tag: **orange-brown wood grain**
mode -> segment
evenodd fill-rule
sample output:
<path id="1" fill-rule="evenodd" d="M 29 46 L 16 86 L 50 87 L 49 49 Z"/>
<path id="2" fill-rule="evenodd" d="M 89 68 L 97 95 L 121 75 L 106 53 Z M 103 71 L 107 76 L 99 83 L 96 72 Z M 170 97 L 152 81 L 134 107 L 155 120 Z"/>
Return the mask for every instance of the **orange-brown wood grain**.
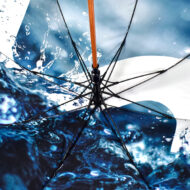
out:
<path id="1" fill-rule="evenodd" d="M 96 38 L 95 23 L 95 19 L 94 4 L 94 0 L 88 0 L 89 17 L 90 28 L 91 44 L 92 52 L 93 68 L 97 68 L 98 66 L 97 61 L 97 57 L 96 42 Z"/>

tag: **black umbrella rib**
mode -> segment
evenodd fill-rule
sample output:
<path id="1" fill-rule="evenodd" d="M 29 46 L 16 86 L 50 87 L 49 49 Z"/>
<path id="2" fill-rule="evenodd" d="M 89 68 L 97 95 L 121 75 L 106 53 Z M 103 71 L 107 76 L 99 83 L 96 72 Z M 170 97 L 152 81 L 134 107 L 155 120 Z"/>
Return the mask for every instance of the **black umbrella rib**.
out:
<path id="1" fill-rule="evenodd" d="M 137 76 L 136 76 L 129 78 L 119 81 L 114 82 L 112 81 L 108 81 L 108 82 L 116 85 L 121 83 L 136 79 L 151 75 L 163 73 L 161 72 L 164 72 L 164 70 L 160 70 L 158 71 L 152 72 Z"/>
<path id="2" fill-rule="evenodd" d="M 108 81 L 108 83 L 114 84 L 118 84 L 118 82 Z M 105 80 L 102 80 L 102 82 L 106 82 L 108 80 L 103 79 Z"/>
<path id="3" fill-rule="evenodd" d="M 59 0 L 56 0 L 58 7 L 59 11 L 61 14 L 61 16 L 63 20 L 65 25 L 70 39 L 73 47 L 76 53 L 78 58 L 83 71 L 84 72 L 87 79 L 88 81 L 88 77 L 89 77 L 91 81 L 92 81 L 90 72 L 89 72 L 87 67 L 81 55 L 80 56 L 80 52 L 79 52 L 75 42 L 74 41 L 70 32 L 69 28 L 67 24 L 61 8 L 61 6 L 59 2 Z"/>
<path id="4" fill-rule="evenodd" d="M 66 88 L 62 85 L 57 84 L 57 83 L 52 81 L 40 76 L 41 75 L 35 74 L 38 76 L 53 84 L 58 86 L 63 89 L 69 93 L 71 93 L 78 96 L 79 94 L 80 96 L 80 94 L 72 90 Z M 87 86 L 86 88 L 88 88 Z M 85 98 L 87 98 L 86 96 Z"/>
<path id="5" fill-rule="evenodd" d="M 166 117 L 161 115 L 158 116 L 158 115 L 151 113 L 142 112 L 138 111 L 125 108 L 121 107 L 119 107 L 112 105 L 106 103 L 106 105 L 110 107 L 111 108 L 115 108 L 119 110 L 129 112 L 133 112 L 139 114 L 137 113 L 143 114 L 148 116 L 149 115 L 157 117 L 164 118 L 166 119 Z M 190 122 L 190 120 L 182 118 L 178 118 L 174 117 L 176 118 L 172 117 L 174 118 L 170 118 L 173 119 L 181 121 L 186 121 Z"/>
<path id="6" fill-rule="evenodd" d="M 75 84 L 76 85 L 83 87 L 88 87 L 82 83 L 85 83 L 83 82 L 77 82 L 65 79 L 66 78 L 62 78 L 47 74 L 42 73 L 40 72 L 32 71 L 32 73 L 39 75 L 45 76 L 57 79 L 63 81 Z M 90 88 L 89 86 L 88 88 Z"/>
<path id="7" fill-rule="evenodd" d="M 137 83 L 137 84 L 125 89 L 126 90 L 123 90 L 117 93 L 118 94 L 120 94 L 127 91 L 132 89 L 145 83 L 163 74 L 175 67 L 181 63 L 185 60 L 190 57 L 190 54 L 189 54 L 184 57 L 179 61 L 170 67 L 162 71 L 156 75 L 149 78 L 139 83 Z"/>
<path id="8" fill-rule="evenodd" d="M 57 83 L 47 79 L 48 78 L 41 77 L 44 75 L 44 76 L 48 76 L 53 78 L 60 79 L 58 77 L 54 77 L 54 76 L 41 73 L 35 72 L 37 71 L 32 71 L 33 74 L 38 76 L 53 84 L 54 84 L 67 91 L 68 92 L 78 96 L 79 94 L 80 96 L 80 94 L 72 90 L 66 88 L 62 85 L 58 84 Z M 80 85 L 80 86 L 90 89 L 90 87 L 84 85 Z M 77 85 L 79 85 L 74 82 L 73 83 Z M 85 98 L 89 99 L 86 97 L 85 97 Z M 42 76 L 40 76 L 41 74 Z"/>
<path id="9" fill-rule="evenodd" d="M 83 126 L 82 127 L 78 133 L 74 136 L 72 141 L 69 146 L 66 150 L 61 160 L 56 169 L 52 174 L 48 181 L 46 181 L 42 188 L 42 190 L 46 187 L 48 186 L 48 185 L 51 181 L 56 175 L 61 168 L 63 167 L 64 163 L 64 162 L 71 152 L 80 138 L 84 130 L 88 124 L 89 121 L 96 108 L 95 106 L 90 112 L 89 116 L 87 120 L 84 120 L 86 116 L 87 112 L 88 112 L 91 105 L 91 101 L 90 101 L 86 111 L 85 112 L 82 118 L 82 119 L 84 122 Z"/>
<path id="10" fill-rule="evenodd" d="M 108 79 L 105 80 L 105 78 L 105 77 L 108 72 L 108 71 L 110 68 L 115 59 L 118 60 L 120 54 L 122 50 L 122 46 L 123 47 L 125 43 L 124 44 L 124 40 L 123 40 L 119 48 L 114 56 L 110 62 L 110 63 L 107 69 L 102 76 L 101 81 L 103 81 L 104 79 L 107 83 L 109 80 L 109 76 Z M 116 65 L 116 60 L 115 63 Z"/>
<path id="11" fill-rule="evenodd" d="M 125 108 L 112 105 L 106 103 L 107 106 L 109 106 L 109 108 L 115 108 L 122 111 L 129 112 L 133 112 L 139 114 L 143 114 L 149 116 L 149 115 L 162 118 L 167 118 L 165 116 L 159 115 L 159 116 L 155 114 L 151 113 L 142 112 L 130 109 Z M 175 119 L 177 119 L 176 117 Z"/>
<path id="12" fill-rule="evenodd" d="M 8 124 L 10 125 L 17 124 L 21 125 L 22 124 L 29 123 L 29 122 L 37 120 L 40 116 L 42 116 L 48 112 L 53 110 L 59 107 L 71 102 L 84 97 L 90 94 L 91 92 L 84 94 L 83 93 L 88 89 L 84 89 L 82 93 L 74 98 L 61 104 L 54 106 L 51 108 L 43 112 L 41 112 L 33 116 L 26 120 L 20 122 L 16 122 L 12 124 Z"/>
<path id="13" fill-rule="evenodd" d="M 102 84 L 105 86 L 100 89 L 103 90 L 108 87 L 114 86 L 119 84 L 125 82 L 135 79 L 147 76 L 159 73 L 163 72 L 163 70 L 159 71 L 153 72 L 152 73 L 148 73 L 146 74 L 133 77 L 120 81 L 114 81 L 116 82 L 110 81 L 107 82 L 111 84 L 107 85 L 102 82 Z M 105 79 L 104 81 L 106 81 Z"/>
<path id="14" fill-rule="evenodd" d="M 108 88 L 106 89 L 109 91 L 110 91 L 110 93 L 108 92 L 104 92 L 106 91 L 102 92 L 108 95 L 110 95 L 110 97 L 104 99 L 104 101 L 105 101 L 110 98 L 113 97 L 115 97 L 126 101 L 134 104 L 144 108 L 150 110 L 163 116 L 169 119 L 173 119 L 175 118 L 171 116 L 166 114 L 154 109 L 149 107 L 136 102 L 128 99 L 126 98 L 124 98 L 120 96 L 117 94 L 116 94 Z"/>
<path id="15" fill-rule="evenodd" d="M 129 160 L 134 167 L 135 167 L 139 174 L 141 178 L 144 182 L 148 188 L 149 189 L 151 190 L 152 189 L 147 181 L 140 170 L 139 169 L 133 160 L 133 159 L 127 147 L 124 142 L 119 130 L 117 125 L 113 119 L 107 108 L 107 106 L 104 102 L 103 104 L 105 108 L 105 112 L 107 113 L 107 117 L 106 115 L 102 109 L 101 107 L 102 113 L 104 116 L 106 120 L 110 126 L 114 126 L 112 127 L 111 127 L 115 132 L 115 133 L 121 144 L 126 154 L 129 159 Z"/>
<path id="16" fill-rule="evenodd" d="M 60 87 L 67 91 L 76 95 L 80 95 L 79 94 L 73 91 L 66 88 L 65 87 L 54 82 L 49 80 L 48 79 L 41 76 L 39 75 L 43 75 L 48 76 L 50 77 L 59 79 L 59 78 L 54 76 L 41 73 L 34 71 L 32 71 L 23 66 L 16 62 L 12 59 L 2 52 L 0 50 L 0 54 L 4 55 L 5 57 L 13 62 L 20 67 L 21 67 L 21 69 L 28 71 L 28 72 L 33 74 L 37 76 L 46 80 L 47 81 Z M 80 84 L 76 84 L 77 83 L 70 81 L 65 80 L 67 79 L 60 79 L 63 80 L 67 82 L 71 82 L 75 84 L 78 85 Z M 83 85 L 83 87 L 88 87 L 84 85 Z M 88 88 L 90 88 L 89 86 Z"/>
<path id="17" fill-rule="evenodd" d="M 127 31 L 123 40 L 118 50 L 112 59 L 107 69 L 103 75 L 102 79 L 103 81 L 105 77 L 108 72 L 108 70 L 109 70 L 111 66 L 115 59 L 115 62 L 109 75 L 107 80 L 108 82 L 112 74 L 118 60 L 122 50 L 126 42 L 129 32 L 130 31 L 133 20 L 136 10 L 138 2 L 138 0 L 136 0 L 135 3 L 132 14 L 130 20 L 127 30 Z M 107 82 L 106 83 L 107 85 Z"/>
<path id="18" fill-rule="evenodd" d="M 73 42 L 73 45 L 76 52 L 77 56 L 79 60 L 79 62 L 81 66 L 84 73 L 85 73 L 86 79 L 92 81 L 92 80 L 89 70 L 88 72 L 88 67 L 87 69 L 86 65 L 83 60 L 76 46 L 75 44 L 74 46 L 75 42 Z"/>
<path id="19" fill-rule="evenodd" d="M 53 115 L 47 116 L 48 117 L 43 117 L 43 119 L 46 119 L 58 117 L 69 113 L 73 113 L 74 112 L 82 109 L 87 107 L 87 105 L 83 106 L 81 106 L 81 107 L 70 110 L 65 112 Z M 36 122 L 38 120 L 37 118 Z"/>
<path id="20" fill-rule="evenodd" d="M 7 56 L 7 55 L 0 51 L 0 55 L 1 54 L 6 57 L 6 58 L 10 60 L 20 67 L 24 70 L 28 71 L 28 72 L 32 73 L 34 72 L 30 70 L 16 62 L 11 58 Z"/>
<path id="21" fill-rule="evenodd" d="M 46 113 L 55 109 L 59 107 L 67 104 L 76 100 L 84 97 L 90 94 L 90 92 L 85 94 L 82 94 L 87 90 L 85 89 L 81 94 L 75 97 L 75 98 L 60 104 L 56 106 L 53 106 L 53 107 L 49 109 L 44 112 L 42 112 L 36 115 L 25 121 L 23 122 L 26 123 L 27 123 L 31 121 L 35 120 L 40 116 L 42 116 Z"/>

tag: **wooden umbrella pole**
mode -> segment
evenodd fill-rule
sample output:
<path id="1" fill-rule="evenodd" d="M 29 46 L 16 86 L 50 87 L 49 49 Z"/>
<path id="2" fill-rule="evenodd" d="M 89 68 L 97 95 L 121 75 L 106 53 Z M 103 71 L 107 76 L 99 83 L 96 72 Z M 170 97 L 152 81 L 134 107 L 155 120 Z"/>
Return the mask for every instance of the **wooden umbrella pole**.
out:
<path id="1" fill-rule="evenodd" d="M 97 56 L 96 43 L 96 39 L 95 24 L 95 19 L 94 4 L 94 0 L 88 0 L 89 17 L 90 28 L 91 44 L 92 52 L 93 68 L 97 68 L 98 67 L 97 60 Z"/>

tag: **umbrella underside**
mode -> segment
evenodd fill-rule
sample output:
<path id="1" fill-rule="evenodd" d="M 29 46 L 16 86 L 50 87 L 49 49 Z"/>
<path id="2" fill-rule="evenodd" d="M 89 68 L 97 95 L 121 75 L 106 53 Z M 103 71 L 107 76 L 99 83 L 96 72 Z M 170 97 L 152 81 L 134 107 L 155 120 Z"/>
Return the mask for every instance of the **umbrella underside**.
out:
<path id="1" fill-rule="evenodd" d="M 176 8 L 176 13 L 185 7 L 185 3 L 179 4 L 175 2 L 163 9 L 164 1 L 153 4 L 147 0 L 143 3 L 136 0 L 129 2 L 119 0 L 117 6 L 113 0 L 103 2 L 99 0 L 95 1 L 95 9 L 97 32 L 97 55 L 99 68 L 91 68 L 91 53 L 87 6 L 86 2 L 80 3 L 76 0 L 44 1 L 31 0 L 20 28 L 14 35 L 16 36 L 14 44 L 9 43 L 12 49 L 1 50 L 0 64 L 0 164 L 0 189 L 42 189 L 46 190 L 65 189 L 189 189 L 189 131 L 190 111 L 189 90 L 190 76 L 188 72 L 190 68 L 189 52 L 173 54 L 174 50 L 178 52 L 182 45 L 187 49 L 186 39 L 172 51 L 172 47 L 160 44 L 161 49 L 156 52 L 153 47 L 143 46 L 144 50 L 138 48 L 143 42 L 142 38 L 148 31 L 144 28 L 154 25 L 154 14 L 158 13 L 156 6 L 162 7 L 163 20 L 160 24 L 160 28 L 171 19 L 164 16 L 164 11 Z M 137 32 L 141 18 L 145 18 L 139 13 L 149 11 L 148 5 L 154 10 L 152 20 L 146 20 L 141 28 L 142 36 Z M 168 41 L 170 34 L 157 28 L 161 39 L 166 36 Z M 179 28 L 183 31 L 188 17 L 183 16 L 184 23 Z M 138 39 L 136 50 L 134 46 L 134 39 Z M 27 3 L 20 6 L 27 7 Z M 156 34 L 153 29 L 152 33 Z M 151 39 L 147 37 L 147 41 Z"/>

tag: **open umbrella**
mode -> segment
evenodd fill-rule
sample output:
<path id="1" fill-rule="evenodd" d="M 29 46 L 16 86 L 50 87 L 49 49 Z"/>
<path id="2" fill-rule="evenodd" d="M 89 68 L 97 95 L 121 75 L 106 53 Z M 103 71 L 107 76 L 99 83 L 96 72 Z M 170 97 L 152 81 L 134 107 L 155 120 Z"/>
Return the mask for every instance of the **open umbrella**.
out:
<path id="1" fill-rule="evenodd" d="M 186 1 L 180 2 L 175 1 L 171 2 L 160 1 L 156 3 L 135 0 L 127 2 L 122 0 L 116 1 L 95 1 L 96 34 L 97 40 L 95 38 L 94 8 L 92 0 L 81 2 L 76 0 L 48 1 L 38 1 L 33 0 L 30 3 L 19 31 L 15 31 L 16 38 L 12 50 L 7 48 L 1 50 L 1 127 L 0 131 L 1 137 L 1 173 L 0 184 L 3 189 L 134 189 L 189 189 L 189 169 L 188 145 L 189 101 L 189 51 L 188 47 L 189 31 L 187 25 L 189 21 L 188 12 Z M 158 56 L 133 57 L 139 55 L 150 55 L 150 53 Z M 24 16 L 24 11 L 17 11 L 16 15 Z M 184 36 L 181 41 L 177 40 L 183 31 Z M 6 30 L 3 39 L 10 35 Z M 20 7 L 27 7 L 28 1 Z M 90 20 L 90 31 L 89 29 L 88 8 Z M 181 59 L 164 56 L 183 57 Z M 157 38 L 157 31 L 161 37 Z"/>

